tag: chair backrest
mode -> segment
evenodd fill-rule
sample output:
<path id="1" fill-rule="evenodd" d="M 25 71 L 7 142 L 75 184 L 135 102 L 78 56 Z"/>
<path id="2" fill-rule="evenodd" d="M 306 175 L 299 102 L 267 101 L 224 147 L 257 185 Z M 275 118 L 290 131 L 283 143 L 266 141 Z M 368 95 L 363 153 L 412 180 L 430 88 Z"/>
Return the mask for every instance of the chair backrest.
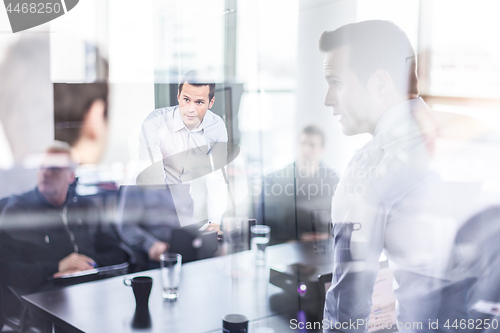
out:
<path id="1" fill-rule="evenodd" d="M 216 251 L 218 247 L 217 233 L 214 231 L 202 233 L 195 229 L 187 227 L 182 228 L 173 229 L 169 250 L 172 253 L 180 253 L 182 256 L 182 262 L 185 263 L 197 260 L 211 257 Z"/>
<path id="2" fill-rule="evenodd" d="M 11 197 L 7 197 L 0 199 L 0 217 L 1 215 L 3 211 L 3 210 L 8 203 L 8 202 L 10 198 Z"/>
<path id="3" fill-rule="evenodd" d="M 461 266 L 464 281 L 469 280 L 475 282 L 467 284 L 467 288 L 468 302 L 468 308 L 470 319 L 480 322 L 492 321 L 498 318 L 500 305 L 500 255 L 500 210 L 500 206 L 496 205 L 485 209 L 468 219 L 457 233 L 455 240 L 455 247 L 456 263 Z M 485 329 L 481 332 L 498 332 L 498 325 L 495 328 Z"/>
<path id="4" fill-rule="evenodd" d="M 0 285 L 0 306 L 3 308 L 0 308 L 0 330 L 3 328 L 5 320 L 4 321 L 3 304 L 4 297 L 3 294 L 3 286 Z M 0 217 L 2 213 L 4 208 L 7 204 L 9 200 L 10 197 L 8 197 L 0 199 Z"/>
<path id="5" fill-rule="evenodd" d="M 27 319 L 27 307 L 22 301 L 20 297 L 11 287 L 0 284 L 0 301 L 1 305 L 0 312 L 0 328 L 5 324 L 11 328 L 18 332 L 24 332 L 26 324 Z"/>

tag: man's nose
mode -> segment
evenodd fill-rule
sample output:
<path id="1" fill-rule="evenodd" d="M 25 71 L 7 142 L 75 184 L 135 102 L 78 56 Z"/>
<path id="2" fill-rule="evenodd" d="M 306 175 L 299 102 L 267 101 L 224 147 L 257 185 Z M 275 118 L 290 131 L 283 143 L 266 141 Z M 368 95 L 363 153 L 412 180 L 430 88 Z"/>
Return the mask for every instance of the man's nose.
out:
<path id="1" fill-rule="evenodd" d="M 187 113 L 192 114 L 190 113 L 195 113 L 196 111 L 196 109 L 194 103 L 188 103 L 188 104 L 184 106 L 184 111 Z"/>
<path id="2" fill-rule="evenodd" d="M 326 95 L 324 103 L 325 106 L 335 107 L 338 103 L 338 98 L 336 88 L 329 88 Z"/>
<path id="3" fill-rule="evenodd" d="M 44 167 L 43 169 L 42 167 L 42 174 L 44 178 L 47 178 L 51 176 L 51 169 L 49 168 Z"/>

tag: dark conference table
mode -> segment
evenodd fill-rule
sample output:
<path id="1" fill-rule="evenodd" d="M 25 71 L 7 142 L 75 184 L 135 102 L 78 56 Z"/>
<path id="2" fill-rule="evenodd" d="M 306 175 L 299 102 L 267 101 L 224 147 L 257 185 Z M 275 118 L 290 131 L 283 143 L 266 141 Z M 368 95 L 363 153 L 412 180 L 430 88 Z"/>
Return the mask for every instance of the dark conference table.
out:
<path id="1" fill-rule="evenodd" d="M 223 315 L 234 313 L 244 314 L 250 321 L 250 333 L 257 327 L 273 327 L 276 333 L 291 331 L 288 320 L 298 312 L 300 300 L 298 296 L 279 297 L 285 295 L 281 289 L 269 283 L 269 268 L 300 262 L 323 264 L 333 262 L 333 256 L 323 253 L 314 253 L 313 243 L 289 243 L 267 247 L 267 267 L 256 267 L 253 261 L 253 252 L 247 251 L 183 264 L 179 289 L 179 299 L 175 302 L 167 302 L 162 298 L 161 281 L 158 269 L 76 285 L 60 289 L 23 296 L 23 299 L 31 310 L 39 314 L 49 322 L 69 332 L 107 333 L 118 332 L 191 332 L 196 333 L 221 331 Z M 135 299 L 131 288 L 124 285 L 122 280 L 135 276 L 151 276 L 153 280 L 153 287 L 149 301 L 149 308 L 152 324 L 150 328 L 141 329 L 131 328 L 135 309 Z"/>

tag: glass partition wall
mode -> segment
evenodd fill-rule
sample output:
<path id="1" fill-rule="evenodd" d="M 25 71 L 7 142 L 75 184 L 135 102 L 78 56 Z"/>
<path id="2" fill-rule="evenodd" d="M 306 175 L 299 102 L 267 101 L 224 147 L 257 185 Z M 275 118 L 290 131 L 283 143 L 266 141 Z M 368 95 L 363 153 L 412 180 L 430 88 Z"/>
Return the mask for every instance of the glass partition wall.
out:
<path id="1" fill-rule="evenodd" d="M 350 161 L 373 138 L 368 134 L 349 136 L 343 134 L 339 121 L 324 104 L 328 85 L 325 81 L 323 67 L 324 55 L 319 51 L 318 42 L 324 30 L 334 30 L 346 24 L 367 20 L 380 19 L 393 21 L 405 31 L 416 53 L 420 95 L 429 106 L 437 111 L 447 111 L 479 118 L 495 129 L 500 129 L 500 82 L 498 1 L 415 0 L 180 0 L 85 0 L 72 10 L 51 23 L 15 37 L 0 33 L 3 88 L 0 101 L 0 124 L 6 133 L 0 133 L 0 147 L 11 147 L 11 157 L 2 149 L 1 170 L 17 165 L 29 166 L 30 176 L 21 176 L 23 183 L 10 176 L 2 178 L 2 197 L 23 192 L 36 186 L 36 160 L 52 140 L 57 125 L 51 115 L 53 108 L 53 83 L 90 83 L 107 76 L 110 90 L 107 123 L 106 149 L 98 163 L 77 167 L 78 194 L 91 197 L 105 210 L 107 222 L 120 221 L 120 185 L 137 185 L 137 177 L 154 164 L 144 165 L 140 159 L 141 137 L 144 121 L 153 110 L 177 105 L 178 86 L 183 75 L 191 70 L 205 71 L 215 82 L 215 102 L 211 109 L 224 123 L 227 133 L 229 160 L 224 167 L 205 150 L 195 166 L 220 169 L 228 196 L 221 226 L 227 242 L 235 239 L 231 231 L 241 229 L 246 238 L 252 233 L 245 223 L 263 224 L 270 227 L 270 244 L 303 241 L 298 245 L 313 244 L 312 255 L 328 257 L 332 252 L 332 197 Z M 231 293 L 234 304 L 244 304 L 245 289 L 269 287 L 268 270 L 242 262 L 227 260 L 228 266 L 218 267 L 232 278 Z M 198 224 L 208 221 L 207 186 L 198 182 L 205 174 L 189 179 Z M 20 50 L 39 57 L 31 65 L 42 70 L 32 70 L 9 47 L 22 40 L 28 40 L 31 46 Z M 471 159 L 444 160 L 451 162 L 442 174 L 446 176 L 467 171 Z M 498 191 L 496 154 L 492 154 L 489 171 L 495 179 L 486 186 L 492 192 Z M 35 98 L 18 98 L 18 84 Z M 483 161 L 484 150 L 466 147 L 478 154 L 471 160 Z M 250 242 L 242 241 L 236 252 L 250 248 Z M 290 266 L 298 276 L 308 267 Z M 357 231 L 359 221 L 351 221 L 350 231 Z M 250 286 L 247 278 L 265 277 Z M 482 171 L 485 163 L 476 162 L 473 166 Z M 304 258 L 298 249 L 293 258 Z M 470 177 L 458 183 L 470 185 Z M 224 227 L 225 217 L 230 224 Z"/>
<path id="2" fill-rule="evenodd" d="M 241 147 L 239 159 L 229 165 L 227 170 L 236 200 L 236 210 L 229 213 L 257 219 L 258 223 L 265 223 L 264 203 L 266 199 L 265 180 L 266 176 L 293 163 L 297 139 L 295 132 L 295 89 L 298 6 L 298 1 L 253 2 L 232 0 L 194 1 L 155 1 L 153 6 L 154 34 L 155 107 L 177 105 L 177 85 L 183 74 L 192 69 L 200 69 L 208 72 L 217 84 L 215 95 L 215 103 L 211 110 L 224 119 L 228 132 L 229 141 Z M 294 230 L 295 216 L 291 215 L 291 226 Z M 289 199 L 291 208 L 295 199 L 293 195 Z"/>

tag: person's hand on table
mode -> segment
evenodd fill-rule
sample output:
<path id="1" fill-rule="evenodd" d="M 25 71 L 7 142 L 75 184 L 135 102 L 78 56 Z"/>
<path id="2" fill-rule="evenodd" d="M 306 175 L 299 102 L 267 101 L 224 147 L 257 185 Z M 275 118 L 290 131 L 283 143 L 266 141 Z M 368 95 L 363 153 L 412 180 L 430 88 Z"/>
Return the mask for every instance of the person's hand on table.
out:
<path id="1" fill-rule="evenodd" d="M 76 253 L 71 253 L 71 254 L 59 261 L 58 268 L 58 272 L 53 275 L 55 278 L 60 277 L 63 275 L 93 269 L 97 266 L 94 260 L 84 255 Z"/>
<path id="2" fill-rule="evenodd" d="M 217 234 L 220 235 L 223 233 L 220 229 L 220 225 L 216 223 L 209 223 L 207 229 L 206 227 L 205 231 L 217 231 Z"/>
<path id="3" fill-rule="evenodd" d="M 156 242 L 149 248 L 148 252 L 149 258 L 154 261 L 160 261 L 160 255 L 168 250 L 169 246 L 169 244 L 164 242 Z"/>
<path id="4" fill-rule="evenodd" d="M 326 240 L 329 238 L 329 234 L 327 233 L 323 233 L 310 232 L 303 234 L 300 239 L 302 240 L 300 241 L 307 241 L 305 242 L 312 241 Z"/>

